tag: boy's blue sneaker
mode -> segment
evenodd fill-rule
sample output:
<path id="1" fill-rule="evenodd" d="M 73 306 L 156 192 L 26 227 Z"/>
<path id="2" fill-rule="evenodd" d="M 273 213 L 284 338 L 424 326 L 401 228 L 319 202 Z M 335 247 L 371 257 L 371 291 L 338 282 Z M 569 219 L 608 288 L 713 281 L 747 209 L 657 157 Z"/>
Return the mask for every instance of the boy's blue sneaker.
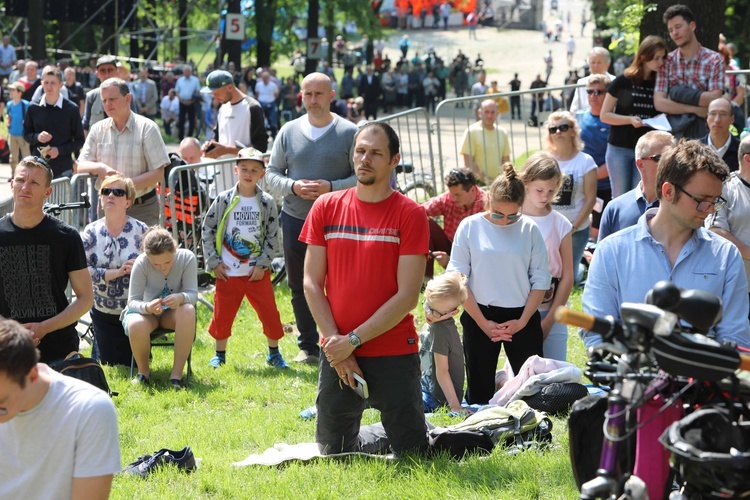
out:
<path id="1" fill-rule="evenodd" d="M 287 369 L 290 367 L 283 358 L 280 352 L 275 353 L 267 355 L 266 361 L 268 365 L 278 369 Z"/>
<path id="2" fill-rule="evenodd" d="M 225 358 L 217 355 L 213 357 L 212 357 L 209 363 L 209 365 L 215 369 L 216 369 L 220 366 L 225 364 L 226 362 Z"/>

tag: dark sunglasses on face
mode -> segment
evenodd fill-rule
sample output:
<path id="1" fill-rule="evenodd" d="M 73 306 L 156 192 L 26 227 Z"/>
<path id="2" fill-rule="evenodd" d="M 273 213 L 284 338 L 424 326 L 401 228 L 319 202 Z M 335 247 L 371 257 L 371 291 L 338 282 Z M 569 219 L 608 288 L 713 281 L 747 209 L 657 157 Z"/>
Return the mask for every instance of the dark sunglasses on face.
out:
<path id="1" fill-rule="evenodd" d="M 500 212 L 491 212 L 491 218 L 498 220 L 503 220 L 501 219 L 507 218 L 508 222 L 511 223 L 518 221 L 521 217 L 522 215 L 521 213 L 511 214 L 507 215 Z"/>
<path id="2" fill-rule="evenodd" d="M 118 188 L 102 188 L 101 191 L 101 195 L 104 196 L 108 196 L 111 194 L 117 197 L 121 197 L 125 196 L 128 192 L 124 189 Z"/>
<path id="3" fill-rule="evenodd" d="M 655 154 L 657 155 L 652 155 L 641 158 L 641 160 L 647 160 L 645 159 L 651 160 L 657 163 L 660 161 L 662 155 L 660 154 Z"/>
<path id="4" fill-rule="evenodd" d="M 605 91 L 601 90 L 587 89 L 586 92 L 588 95 L 592 95 L 597 96 L 601 95 L 605 93 Z"/>
<path id="5" fill-rule="evenodd" d="M 556 134 L 559 131 L 564 133 L 571 129 L 571 125 L 569 124 L 562 124 L 558 126 L 553 126 L 548 128 L 549 134 L 552 135 Z"/>

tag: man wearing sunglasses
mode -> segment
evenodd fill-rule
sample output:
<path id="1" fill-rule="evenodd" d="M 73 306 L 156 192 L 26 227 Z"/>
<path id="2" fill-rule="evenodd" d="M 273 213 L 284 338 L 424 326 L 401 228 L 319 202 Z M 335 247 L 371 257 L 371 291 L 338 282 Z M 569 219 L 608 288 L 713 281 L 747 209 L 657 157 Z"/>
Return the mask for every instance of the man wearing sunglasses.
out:
<path id="1" fill-rule="evenodd" d="M 63 358 L 73 351 L 77 351 L 79 341 L 75 326 L 77 322 L 93 305 L 93 290 L 82 242 L 78 232 L 58 219 L 43 213 L 43 205 L 52 192 L 52 171 L 43 159 L 29 156 L 21 160 L 17 166 L 11 184 L 15 211 L 0 218 L 0 316 L 18 321 L 29 331 L 41 354 L 41 360 L 45 363 Z M 69 303 L 66 294 L 69 283 L 76 297 Z"/>
<path id="2" fill-rule="evenodd" d="M 453 239 L 459 223 L 466 217 L 484 211 L 487 198 L 486 192 L 479 188 L 474 174 L 467 169 L 452 169 L 445 178 L 445 183 L 449 191 L 422 203 L 429 218 L 430 230 L 430 257 L 427 262 L 424 278 L 429 279 L 434 275 L 434 261 L 438 262 L 441 266 L 446 267 L 448 263 Z M 443 228 L 432 217 L 443 216 Z"/>
<path id="3" fill-rule="evenodd" d="M 584 144 L 583 152 L 591 156 L 597 165 L 597 183 L 596 196 L 603 202 L 601 207 L 592 211 L 591 237 L 597 239 L 602 212 L 611 199 L 612 191 L 605 158 L 610 125 L 603 123 L 600 118 L 601 111 L 607 87 L 611 81 L 606 75 L 596 74 L 589 77 L 585 89 L 589 106 L 588 110 L 576 112 L 576 118 L 581 128 L 580 137 Z"/>
<path id="4" fill-rule="evenodd" d="M 674 137 L 668 132 L 652 130 L 641 137 L 638 141 L 635 148 L 635 164 L 642 179 L 635 188 L 615 198 L 604 208 L 599 229 L 598 241 L 602 241 L 606 237 L 622 229 L 635 225 L 648 208 L 656 208 L 659 204 L 656 191 L 656 177 L 657 167 L 663 153 L 675 145 Z"/>
<path id="5" fill-rule="evenodd" d="M 649 289 L 658 281 L 667 280 L 682 288 L 704 290 L 721 297 L 724 316 L 711 332 L 720 341 L 731 341 L 750 348 L 750 335 L 748 285 L 741 254 L 735 245 L 703 227 L 707 218 L 724 208 L 726 201 L 722 196 L 722 183 L 729 175 L 729 170 L 708 146 L 696 141 L 682 141 L 662 155 L 657 168 L 656 187 L 660 204 L 658 208 L 648 210 L 635 225 L 606 238 L 598 245 L 589 272 L 582 300 L 584 311 L 599 317 L 611 316 L 620 321 L 620 307 L 623 302 L 641 302 Z M 601 337 L 590 332 L 581 331 L 586 348 L 601 343 Z"/>

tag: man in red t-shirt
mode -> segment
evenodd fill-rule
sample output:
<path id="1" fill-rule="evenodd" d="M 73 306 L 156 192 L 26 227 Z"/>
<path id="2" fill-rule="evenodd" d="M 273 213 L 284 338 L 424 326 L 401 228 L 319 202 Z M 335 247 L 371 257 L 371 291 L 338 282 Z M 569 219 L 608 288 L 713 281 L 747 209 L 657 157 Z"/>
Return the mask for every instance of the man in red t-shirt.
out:
<path id="1" fill-rule="evenodd" d="M 359 129 L 355 136 L 353 158 L 357 180 L 356 187 L 323 195 L 315 202 L 302 230 L 300 240 L 308 245 L 304 273 L 305 297 L 322 335 L 321 345 L 326 356 L 321 358 L 317 403 L 316 440 L 322 453 L 329 454 L 360 450 L 359 428 L 365 402 L 353 389 L 357 384 L 354 378 L 355 372 L 363 377 L 369 389 L 368 405 L 380 410 L 383 426 L 394 452 L 423 451 L 428 446 L 421 396 L 418 338 L 410 311 L 417 305 L 428 246 L 429 230 L 424 208 L 390 188 L 391 171 L 399 164 L 399 140 L 394 130 L 385 123 L 373 122 Z"/>

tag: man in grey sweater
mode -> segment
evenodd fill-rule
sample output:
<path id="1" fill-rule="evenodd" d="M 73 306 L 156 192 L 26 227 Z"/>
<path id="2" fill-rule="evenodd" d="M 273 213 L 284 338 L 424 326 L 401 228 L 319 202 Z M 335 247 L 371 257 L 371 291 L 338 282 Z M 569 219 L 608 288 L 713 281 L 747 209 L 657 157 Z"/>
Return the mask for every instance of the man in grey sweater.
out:
<path id="1" fill-rule="evenodd" d="M 292 293 L 292 305 L 299 334 L 298 344 L 301 351 L 294 361 L 318 364 L 319 354 L 317 327 L 305 299 L 303 288 L 304 261 L 307 245 L 299 241 L 300 232 L 315 199 L 328 192 L 350 188 L 356 184 L 351 152 L 356 125 L 332 113 L 329 108 L 334 95 L 329 77 L 322 73 L 313 73 L 304 78 L 302 85 L 302 98 L 307 114 L 284 125 L 275 139 L 265 179 L 269 190 L 283 196 L 281 220 L 284 253 L 288 283 Z"/>

